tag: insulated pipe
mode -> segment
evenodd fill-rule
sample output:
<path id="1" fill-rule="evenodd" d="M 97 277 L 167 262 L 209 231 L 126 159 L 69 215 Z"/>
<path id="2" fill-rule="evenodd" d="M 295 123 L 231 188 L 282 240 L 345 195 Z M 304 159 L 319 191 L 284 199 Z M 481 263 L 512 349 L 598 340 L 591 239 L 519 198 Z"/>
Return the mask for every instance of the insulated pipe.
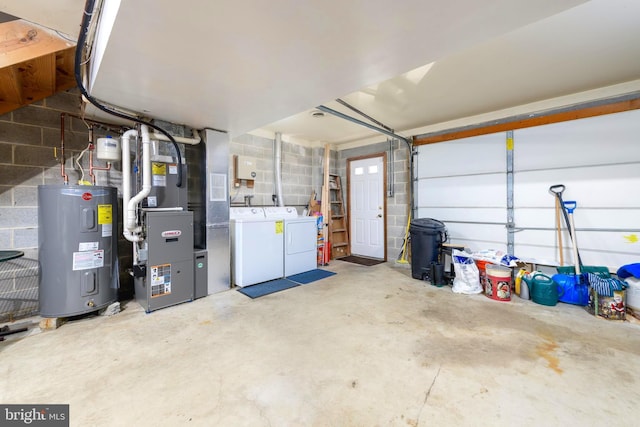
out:
<path id="1" fill-rule="evenodd" d="M 133 235 L 131 231 L 127 229 L 128 215 L 127 207 L 130 199 L 131 187 L 131 171 L 130 148 L 130 137 L 139 135 L 138 134 L 137 130 L 133 129 L 125 132 L 122 136 L 121 144 L 122 154 L 122 170 L 123 214 L 123 235 L 128 241 L 135 242 L 142 240 L 140 235 Z"/>
<path id="2" fill-rule="evenodd" d="M 176 142 L 191 145 L 196 145 L 201 142 L 201 138 L 197 130 L 193 128 L 192 133 L 194 138 L 179 137 L 175 136 L 173 137 Z M 152 139 L 163 141 L 170 141 L 170 139 L 164 135 L 159 133 L 151 133 Z"/>
<path id="3" fill-rule="evenodd" d="M 129 201 L 127 205 L 127 219 L 126 228 L 131 231 L 137 233 L 141 231 L 140 227 L 136 227 L 136 217 L 137 205 L 150 193 L 151 187 L 151 167 L 150 144 L 150 135 L 147 126 L 143 124 L 140 128 L 142 137 L 142 162 L 141 166 L 143 179 L 141 191 L 132 198 Z"/>
<path id="4" fill-rule="evenodd" d="M 282 142 L 281 133 L 276 131 L 275 135 L 274 146 L 274 170 L 276 189 L 276 204 L 281 207 L 284 206 L 282 194 L 282 183 L 281 164 Z"/>

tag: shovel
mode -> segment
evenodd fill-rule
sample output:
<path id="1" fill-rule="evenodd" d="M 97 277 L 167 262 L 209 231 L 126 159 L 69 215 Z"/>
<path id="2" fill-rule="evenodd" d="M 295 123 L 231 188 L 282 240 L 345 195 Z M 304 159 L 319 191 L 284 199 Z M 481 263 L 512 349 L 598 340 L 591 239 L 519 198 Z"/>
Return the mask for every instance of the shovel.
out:
<path id="1" fill-rule="evenodd" d="M 561 184 L 556 185 L 552 185 L 548 190 L 555 195 L 556 199 L 559 203 L 562 208 L 562 212 L 568 232 L 573 242 L 573 235 L 574 231 L 571 229 L 570 224 L 569 216 L 565 207 L 565 202 L 563 201 L 562 194 L 565 190 L 565 186 Z M 578 252 L 576 260 L 576 264 L 581 263 L 580 257 Z M 575 242 L 572 246 L 576 247 Z M 575 201 L 571 203 L 575 203 Z M 575 204 L 574 207 L 575 210 Z"/>
<path id="2" fill-rule="evenodd" d="M 580 269 L 581 267 L 581 261 L 579 255 L 577 244 L 577 241 L 575 233 L 575 228 L 573 214 L 574 211 L 577 206 L 577 201 L 564 201 L 564 207 L 568 213 L 568 215 L 570 222 L 570 235 L 572 236 L 573 250 L 573 256 L 575 265 L 576 275 L 578 277 L 581 273 Z"/>

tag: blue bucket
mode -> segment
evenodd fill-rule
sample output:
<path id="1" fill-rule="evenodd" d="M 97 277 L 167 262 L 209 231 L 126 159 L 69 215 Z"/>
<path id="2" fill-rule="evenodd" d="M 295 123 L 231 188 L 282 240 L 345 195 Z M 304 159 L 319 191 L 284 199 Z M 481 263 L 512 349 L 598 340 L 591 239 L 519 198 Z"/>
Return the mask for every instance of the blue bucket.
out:
<path id="1" fill-rule="evenodd" d="M 582 306 L 587 306 L 589 303 L 589 287 L 587 281 L 580 276 L 573 274 L 557 274 L 552 276 L 552 280 L 561 288 L 565 291 L 559 297 L 560 302 Z"/>

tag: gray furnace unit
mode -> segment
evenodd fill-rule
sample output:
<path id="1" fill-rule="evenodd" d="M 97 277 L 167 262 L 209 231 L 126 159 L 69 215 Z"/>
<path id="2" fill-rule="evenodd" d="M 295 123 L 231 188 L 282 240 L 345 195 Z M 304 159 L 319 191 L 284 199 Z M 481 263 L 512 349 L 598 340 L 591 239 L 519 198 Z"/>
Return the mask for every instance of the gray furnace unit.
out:
<path id="1" fill-rule="evenodd" d="M 184 302 L 194 300 L 194 261 L 193 238 L 193 212 L 187 211 L 155 211 L 151 209 L 143 209 L 144 221 L 144 233 L 146 237 L 143 248 L 138 250 L 139 264 L 134 267 L 136 301 L 148 312 Z"/>
<path id="2" fill-rule="evenodd" d="M 67 317 L 91 312 L 103 308 L 116 301 L 119 284 L 117 249 L 117 189 L 112 187 L 63 185 L 40 185 L 38 189 L 38 227 L 40 272 L 39 281 L 39 293 L 40 315 L 44 317 Z"/>

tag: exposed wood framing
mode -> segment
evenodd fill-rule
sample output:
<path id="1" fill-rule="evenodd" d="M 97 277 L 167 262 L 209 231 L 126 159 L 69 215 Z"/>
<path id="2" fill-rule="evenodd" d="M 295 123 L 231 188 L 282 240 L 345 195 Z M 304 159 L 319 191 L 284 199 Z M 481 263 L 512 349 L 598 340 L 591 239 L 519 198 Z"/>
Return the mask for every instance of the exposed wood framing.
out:
<path id="1" fill-rule="evenodd" d="M 0 72 L 0 115 L 49 96 L 57 92 L 71 88 L 75 86 L 75 79 L 73 73 L 75 48 L 73 44 L 52 33 L 43 27 L 21 20 L 0 23 Z"/>
<path id="2" fill-rule="evenodd" d="M 552 112 L 548 114 L 543 114 L 533 117 L 521 119 L 508 120 L 498 123 L 481 124 L 472 128 L 459 130 L 453 130 L 450 132 L 439 132 L 432 135 L 426 135 L 414 137 L 414 145 L 422 145 L 442 142 L 464 138 L 531 127 L 567 121 L 609 114 L 627 111 L 636 109 L 640 109 L 640 97 L 637 98 L 614 102 L 607 104 L 597 105 L 557 112 Z"/>

